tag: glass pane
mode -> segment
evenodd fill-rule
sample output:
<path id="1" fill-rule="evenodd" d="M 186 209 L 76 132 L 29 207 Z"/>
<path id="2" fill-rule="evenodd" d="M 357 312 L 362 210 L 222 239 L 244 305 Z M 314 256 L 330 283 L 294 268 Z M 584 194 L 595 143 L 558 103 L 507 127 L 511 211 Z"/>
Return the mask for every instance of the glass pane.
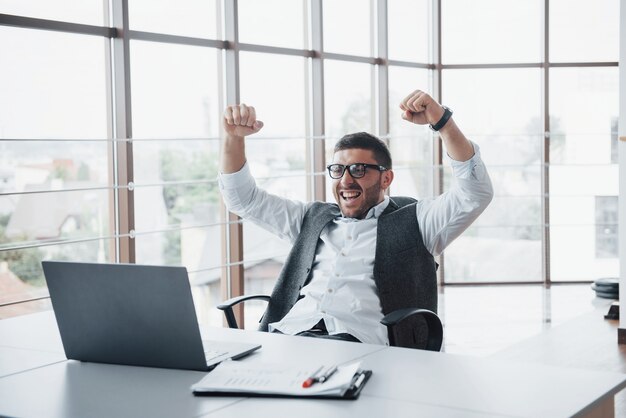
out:
<path id="1" fill-rule="evenodd" d="M 432 42 L 432 13 L 431 6 L 432 2 L 428 0 L 388 0 L 388 55 L 390 59 L 426 63 L 433 61 L 430 46 Z"/>
<path id="2" fill-rule="evenodd" d="M 507 63 L 538 62 L 542 61 L 542 30 L 543 0 L 481 0 L 477 1 L 451 0 L 442 0 L 442 60 L 444 64 L 477 63 Z"/>
<path id="3" fill-rule="evenodd" d="M 356 0 L 329 1 L 327 0 L 323 2 L 323 19 L 324 43 L 323 47 L 325 51 L 352 55 L 369 56 L 372 54 L 371 36 L 371 27 L 373 26 L 371 22 L 370 1 Z"/>
<path id="4" fill-rule="evenodd" d="M 304 18 L 305 4 L 304 0 L 240 0 L 238 4 L 239 20 L 238 24 L 240 42 L 303 49 L 304 45 L 305 28 Z"/>
<path id="5" fill-rule="evenodd" d="M 139 187 L 135 188 L 135 227 L 138 234 L 174 228 L 188 228 L 218 224 L 220 220 L 219 196 L 216 183 L 197 183 L 199 184 Z M 184 262 L 187 255 L 186 251 L 196 252 L 202 246 L 182 245 L 183 236 L 190 236 L 193 232 L 176 230 L 164 233 L 160 236 L 142 240 L 137 237 L 137 243 L 144 243 L 141 247 L 137 244 L 137 259 L 142 259 L 148 264 L 160 264 L 169 263 L 178 264 L 182 262 L 191 269 L 200 268 L 195 264 Z M 210 260 L 203 258 L 198 260 L 205 263 Z M 194 166 L 198 168 L 200 164 L 194 161 Z"/>
<path id="6" fill-rule="evenodd" d="M 531 170 L 539 169 L 540 165 L 543 164 L 542 157 L 543 142 L 544 138 L 542 134 L 530 135 L 511 135 L 494 133 L 493 135 L 471 135 L 470 139 L 479 145 L 482 158 L 485 162 L 489 172 L 502 168 L 512 168 L 522 170 L 532 169 Z M 498 181 L 492 174 L 491 178 L 494 185 Z M 529 131 L 537 129 L 533 126 Z M 513 186 L 506 191 L 513 190 Z M 535 191 L 539 194 L 539 188 Z"/>
<path id="7" fill-rule="evenodd" d="M 518 136 L 543 133 L 541 122 L 541 73 L 539 69 L 475 69 L 470 70 L 443 70 L 443 104 L 448 105 L 454 112 L 454 118 L 462 131 L 471 139 L 476 135 L 494 135 L 512 141 Z"/>
<path id="8" fill-rule="evenodd" d="M 550 62 L 610 61 L 617 62 L 619 58 L 619 1 L 611 0 L 597 0 L 592 2 L 561 0 L 550 0 L 550 48 Z"/>
<path id="9" fill-rule="evenodd" d="M 566 280 L 594 280 L 601 277 L 618 277 L 619 271 L 618 244 L 618 207 L 617 202 L 619 190 L 619 167 L 615 164 L 594 166 L 590 165 L 550 166 L 550 186 L 551 190 L 550 209 L 550 245 L 551 275 L 553 281 Z"/>
<path id="10" fill-rule="evenodd" d="M 550 98 L 551 126 L 550 157 L 552 163 L 567 164 L 573 163 L 578 164 L 609 164 L 615 162 L 614 153 L 617 146 L 617 139 L 619 108 L 619 88 L 618 67 L 609 68 L 554 68 L 550 70 Z"/>
<path id="11" fill-rule="evenodd" d="M 193 284 L 204 284 L 209 282 L 218 281 L 221 275 L 221 225 L 212 224 L 208 226 L 199 226 L 198 219 L 181 219 L 180 224 L 180 229 L 165 231 L 156 228 L 152 230 L 157 232 L 138 231 L 135 240 L 138 264 L 186 266 L 189 272 L 196 272 Z M 136 218 L 146 215 L 147 211 L 139 209 Z"/>
<path id="12" fill-rule="evenodd" d="M 241 70 L 241 94 L 242 102 L 255 107 L 258 119 L 264 121 L 264 126 L 258 135 L 250 137 L 246 144 L 247 159 L 253 174 L 257 179 L 257 184 L 274 194 L 293 199 L 306 200 L 306 143 L 304 139 L 306 130 L 305 115 L 305 87 L 304 76 L 305 62 L 304 58 L 257 53 L 242 53 L 240 62 Z"/>
<path id="13" fill-rule="evenodd" d="M 1 7 L 1 13 L 15 15 L 70 22 L 102 26 L 104 23 L 104 12 L 109 3 L 105 0 L 30 0 L 26 1 L 22 0 L 2 0 Z M 3 43 L 3 48 L 8 44 Z"/>
<path id="14" fill-rule="evenodd" d="M 130 28 L 134 30 L 204 38 L 221 39 L 221 30 L 218 19 L 218 0 L 131 0 L 128 2 L 129 22 Z"/>
<path id="15" fill-rule="evenodd" d="M 551 197 L 555 198 L 566 197 L 586 197 L 589 201 L 588 205 L 591 205 L 594 196 L 617 196 L 619 191 L 619 169 L 618 165 L 566 165 L 562 166 L 550 166 Z M 573 206 L 565 205 L 562 213 L 555 212 L 556 217 L 551 217 L 551 223 L 559 224 L 561 219 L 571 219 L 578 218 L 584 223 L 589 225 L 594 224 L 594 216 L 586 216 L 581 219 L 582 213 L 576 213 L 577 206 Z M 557 209 L 553 207 L 550 209 Z"/>
<path id="16" fill-rule="evenodd" d="M 203 138 L 219 136 L 222 109 L 219 89 L 218 64 L 218 50 L 192 46 L 186 46 L 137 41 L 131 41 L 131 74 L 132 96 L 133 137 L 141 139 L 146 138 Z"/>
<path id="17" fill-rule="evenodd" d="M 93 262 L 106 262 L 109 258 L 109 251 L 115 243 L 109 239 L 82 242 L 16 250 L 0 250 L 0 279 L 3 284 L 3 292 L 0 296 L 0 304 L 15 301 L 37 297 L 47 296 L 47 289 L 41 266 L 41 260 Z M 6 226 L 0 223 L 0 230 Z M 33 310 L 39 308 L 38 306 L 32 306 Z"/>
<path id="18" fill-rule="evenodd" d="M 264 126 L 257 136 L 251 139 L 273 137 L 303 137 L 306 131 L 305 116 L 305 72 L 306 60 L 300 57 L 286 56 L 271 54 L 247 52 L 241 52 L 240 57 L 241 102 L 255 107 L 258 119 L 264 121 Z M 289 143 L 283 143 L 280 147 L 289 147 Z M 303 156 L 304 148 L 300 148 L 298 152 Z M 254 158 L 254 153 L 247 156 Z"/>
<path id="19" fill-rule="evenodd" d="M 596 251 L 599 244 L 603 245 L 602 238 L 595 225 L 576 225 L 562 226 L 552 225 L 550 231 L 551 247 L 550 251 L 551 277 L 553 281 L 587 281 L 605 277 L 619 277 L 619 257 L 606 258 L 598 255 Z M 585 209 L 589 208 L 589 203 L 594 201 L 593 196 L 585 201 Z M 573 203 L 576 199 L 567 199 Z"/>
<path id="20" fill-rule="evenodd" d="M 425 198 L 433 195 L 433 135 L 428 128 L 410 123 L 401 118 L 402 110 L 398 107 L 402 100 L 414 90 L 419 89 L 430 92 L 430 74 L 428 70 L 399 67 L 389 67 L 389 122 L 390 134 L 389 145 L 392 156 L 395 176 L 389 192 L 393 196 L 408 196 L 416 198 Z"/>
<path id="21" fill-rule="evenodd" d="M 164 141 L 137 141 L 133 143 L 133 155 L 135 183 L 138 186 L 166 182 L 196 182 L 203 181 L 216 184 L 219 160 L 220 142 L 217 138 L 213 140 Z M 206 188 L 210 186 L 199 184 L 199 187 Z"/>
<path id="22" fill-rule="evenodd" d="M 0 205 L 4 212 L 0 216 L 0 225 L 3 225 L 0 234 L 0 248 L 10 247 L 20 243 L 35 243 L 41 240 L 92 238 L 111 235 L 108 214 L 110 190 L 89 190 L 83 191 L 40 193 L 0 196 Z M 54 189 L 57 185 L 70 188 L 87 186 L 91 183 L 84 181 L 66 181 L 56 178 L 42 184 L 33 185 L 38 191 L 43 188 Z M 28 185 L 26 191 L 32 186 Z"/>
<path id="23" fill-rule="evenodd" d="M 61 189 L 80 188 L 105 187 L 108 183 L 109 158 L 108 151 L 110 146 L 107 142 L 77 141 L 4 141 L 0 138 L 0 193 L 9 193 L 29 191 L 57 190 Z M 5 213 L 5 209 L 0 203 L 0 214 Z M 13 197 L 11 201 L 15 204 L 20 197 Z"/>
<path id="24" fill-rule="evenodd" d="M 209 272 L 205 271 L 197 272 L 189 272 L 189 278 L 192 285 L 192 294 L 199 324 L 205 326 L 220 327 L 224 326 L 224 316 L 223 312 L 215 307 L 225 300 L 222 295 L 220 273 L 221 275 L 222 269 L 211 270 L 210 275 L 211 279 L 207 280 Z M 203 339 L 211 340 L 211 335 L 205 336 L 203 332 L 204 328 L 200 328 Z"/>
<path id="25" fill-rule="evenodd" d="M 541 236 L 541 226 L 515 226 L 507 227 L 472 226 L 445 250 L 445 281 L 451 283 L 476 282 L 542 281 L 542 253 L 541 240 L 537 238 Z"/>
<path id="26" fill-rule="evenodd" d="M 105 66 L 105 40 L 98 37 L 6 27 L 0 26 L 0 42 L 4 59 L 0 69 L 0 138 L 107 138 L 107 110 Z"/>

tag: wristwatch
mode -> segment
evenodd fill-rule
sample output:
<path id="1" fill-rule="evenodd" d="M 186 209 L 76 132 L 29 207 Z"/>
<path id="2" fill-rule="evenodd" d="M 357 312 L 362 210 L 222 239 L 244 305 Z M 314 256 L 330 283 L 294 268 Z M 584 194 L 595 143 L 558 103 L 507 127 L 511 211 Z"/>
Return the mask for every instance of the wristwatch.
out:
<path id="1" fill-rule="evenodd" d="M 442 106 L 443 110 L 444 108 L 444 113 L 440 120 L 435 124 L 429 124 L 430 129 L 434 131 L 438 131 L 445 126 L 445 125 L 453 114 L 452 110 L 445 106 Z"/>

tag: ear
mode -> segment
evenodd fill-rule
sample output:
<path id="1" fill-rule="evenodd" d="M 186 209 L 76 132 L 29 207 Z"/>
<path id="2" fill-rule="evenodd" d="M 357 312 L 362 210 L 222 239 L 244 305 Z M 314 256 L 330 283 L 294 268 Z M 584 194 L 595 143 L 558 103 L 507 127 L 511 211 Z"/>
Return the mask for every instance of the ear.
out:
<path id="1" fill-rule="evenodd" d="M 392 182 L 394 177 L 394 173 L 393 170 L 387 170 L 383 172 L 382 171 L 381 182 L 381 186 L 383 190 L 385 190 L 389 187 Z"/>

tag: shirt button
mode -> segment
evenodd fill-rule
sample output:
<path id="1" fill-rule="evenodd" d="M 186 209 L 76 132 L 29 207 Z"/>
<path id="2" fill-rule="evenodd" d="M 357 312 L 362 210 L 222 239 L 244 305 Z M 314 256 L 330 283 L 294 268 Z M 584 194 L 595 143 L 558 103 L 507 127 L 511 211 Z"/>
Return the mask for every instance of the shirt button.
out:
<path id="1" fill-rule="evenodd" d="M 347 240 L 351 240 L 352 238 L 353 237 L 349 235 L 348 237 L 347 235 Z"/>
<path id="2" fill-rule="evenodd" d="M 321 311 L 322 314 L 326 314 L 326 311 L 324 310 Z"/>
<path id="3" fill-rule="evenodd" d="M 346 256 L 346 252 L 342 250 L 340 253 L 341 256 Z"/>
<path id="4" fill-rule="evenodd" d="M 334 289 L 330 288 L 326 290 L 329 292 L 327 293 L 331 293 L 334 291 L 332 290 Z"/>
<path id="5" fill-rule="evenodd" d="M 338 273 L 333 274 L 336 276 L 334 277 L 338 277 L 341 275 Z"/>

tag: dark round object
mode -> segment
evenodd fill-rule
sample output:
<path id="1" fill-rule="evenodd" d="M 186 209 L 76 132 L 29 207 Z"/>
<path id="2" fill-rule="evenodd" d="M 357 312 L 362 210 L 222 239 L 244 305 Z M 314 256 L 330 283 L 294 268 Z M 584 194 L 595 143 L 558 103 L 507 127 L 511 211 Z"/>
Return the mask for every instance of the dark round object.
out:
<path id="1" fill-rule="evenodd" d="M 615 278 L 600 278 L 595 281 L 590 287 L 596 292 L 596 296 L 599 297 L 609 299 L 619 299 L 619 279 Z"/>
<path id="2" fill-rule="evenodd" d="M 599 278 L 601 279 L 597 279 L 594 283 L 597 288 L 602 289 L 613 289 L 618 290 L 619 288 L 619 279 L 617 278 Z"/>

